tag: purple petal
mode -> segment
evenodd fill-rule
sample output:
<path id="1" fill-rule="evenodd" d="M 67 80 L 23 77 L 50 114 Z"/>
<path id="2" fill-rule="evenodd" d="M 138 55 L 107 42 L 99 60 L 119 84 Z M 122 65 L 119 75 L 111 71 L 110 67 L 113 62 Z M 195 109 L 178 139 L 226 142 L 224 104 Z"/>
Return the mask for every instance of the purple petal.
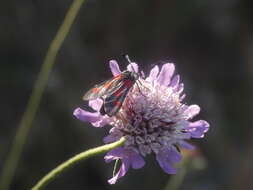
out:
<path id="1" fill-rule="evenodd" d="M 209 123 L 203 120 L 200 120 L 189 124 L 189 127 L 185 130 L 190 133 L 193 138 L 202 138 L 204 137 L 204 133 L 206 133 L 209 129 Z"/>
<path id="2" fill-rule="evenodd" d="M 145 74 L 142 70 L 141 72 L 141 77 L 144 78 L 145 78 Z"/>
<path id="3" fill-rule="evenodd" d="M 190 133 L 185 132 L 185 133 L 178 134 L 178 137 L 176 138 L 181 139 L 190 139 L 192 137 Z"/>
<path id="4" fill-rule="evenodd" d="M 160 85 L 162 85 L 166 86 L 170 84 L 170 81 L 175 69 L 175 68 L 174 64 L 168 63 L 166 64 L 164 64 L 161 70 L 157 80 Z"/>
<path id="5" fill-rule="evenodd" d="M 177 88 L 176 90 L 178 94 L 181 94 L 183 92 L 184 88 L 184 84 L 182 83 L 180 83 Z"/>
<path id="6" fill-rule="evenodd" d="M 119 178 L 123 177 L 127 172 L 130 166 L 129 162 L 127 161 L 129 160 L 123 160 L 120 168 L 116 175 L 110 179 L 108 181 L 109 184 L 115 184 Z"/>
<path id="7" fill-rule="evenodd" d="M 79 119 L 80 120 L 85 122 L 89 122 L 95 127 L 102 127 L 109 123 L 110 123 L 111 119 L 109 117 L 100 115 L 100 113 L 98 112 L 93 113 L 80 109 L 82 108 L 77 108 L 76 110 L 75 108 L 73 115 Z"/>
<path id="8" fill-rule="evenodd" d="M 109 62 L 111 71 L 114 77 L 115 76 L 116 76 L 120 74 L 121 73 L 118 63 L 114 60 L 112 60 Z"/>
<path id="9" fill-rule="evenodd" d="M 157 76 L 159 72 L 159 68 L 156 64 L 151 70 L 149 75 L 146 80 L 147 81 L 151 82 L 157 79 Z"/>
<path id="10" fill-rule="evenodd" d="M 168 148 L 167 147 L 162 149 L 156 155 L 156 159 L 158 162 L 160 166 L 166 173 L 170 174 L 174 174 L 176 173 L 176 169 L 172 166 L 173 164 L 180 161 L 182 157 L 175 148 L 172 147 Z"/>
<path id="11" fill-rule="evenodd" d="M 178 85 L 180 80 L 180 76 L 179 75 L 175 75 L 177 76 L 174 76 L 170 84 L 171 87 L 177 87 L 177 85 Z"/>
<path id="12" fill-rule="evenodd" d="M 197 115 L 200 111 L 200 107 L 197 105 L 190 105 L 184 112 L 183 114 L 185 115 L 185 119 L 190 119 Z"/>
<path id="13" fill-rule="evenodd" d="M 124 154 L 123 155 L 124 149 L 125 148 L 120 147 L 118 148 L 116 148 L 108 152 L 104 158 L 106 163 L 108 163 L 114 160 L 116 160 L 122 158 Z"/>
<path id="14" fill-rule="evenodd" d="M 125 175 L 131 165 L 133 169 L 138 169 L 144 166 L 145 163 L 142 157 L 135 151 L 131 149 L 128 149 L 121 147 L 117 148 L 112 150 L 113 151 L 108 152 L 104 158 L 107 163 L 112 161 L 114 160 L 121 159 L 122 164 L 118 172 L 114 177 L 107 181 L 111 184 L 117 183 L 116 182 L 117 180 Z"/>
<path id="15" fill-rule="evenodd" d="M 112 129 L 111 127 L 110 134 L 105 137 L 104 137 L 103 141 L 105 142 L 103 143 L 109 143 L 114 142 L 120 139 L 123 135 L 123 133 L 115 127 L 113 127 Z"/>
<path id="16" fill-rule="evenodd" d="M 103 142 L 105 143 L 109 143 L 114 142 L 120 139 L 115 136 L 113 135 L 115 134 L 110 134 L 108 135 L 107 136 L 103 138 Z"/>
<path id="17" fill-rule="evenodd" d="M 184 94 L 179 98 L 180 102 L 184 100 L 186 96 L 186 94 Z"/>
<path id="18" fill-rule="evenodd" d="M 132 63 L 127 66 L 127 70 L 130 71 L 138 73 L 138 65 L 136 64 L 137 63 L 131 62 Z"/>
<path id="19" fill-rule="evenodd" d="M 142 168 L 145 164 L 145 162 L 143 158 L 137 153 L 133 151 L 131 155 L 131 165 L 133 169 L 138 169 Z"/>
<path id="20" fill-rule="evenodd" d="M 96 100 L 91 100 L 89 101 L 89 105 L 93 110 L 98 111 L 99 111 L 103 103 L 103 100 L 99 99 L 94 99 Z"/>
<path id="21" fill-rule="evenodd" d="M 73 115 L 77 118 L 82 121 L 89 122 L 93 123 L 99 121 L 101 119 L 101 115 L 97 112 L 93 113 L 86 111 L 80 108 L 78 108 L 74 110 Z"/>
<path id="22" fill-rule="evenodd" d="M 190 150 L 193 150 L 195 147 L 187 142 L 185 141 L 180 141 L 179 144 L 180 147 Z"/>
<path id="23" fill-rule="evenodd" d="M 181 154 L 173 147 L 169 149 L 169 147 L 166 152 L 167 152 L 168 159 L 173 163 L 179 162 L 182 158 Z"/>
<path id="24" fill-rule="evenodd" d="M 105 159 L 106 162 L 111 162 L 112 160 L 123 159 L 127 159 L 131 165 L 133 169 L 138 169 L 144 166 L 145 163 L 143 159 L 137 152 L 132 149 L 128 149 L 121 147 L 120 147 L 112 150 L 106 154 Z"/>
<path id="25" fill-rule="evenodd" d="M 111 118 L 110 118 L 107 116 L 101 116 L 100 120 L 91 124 L 94 126 L 97 127 L 103 127 L 111 122 Z"/>
<path id="26" fill-rule="evenodd" d="M 122 147 L 118 147 L 120 148 L 116 148 L 108 152 L 104 158 L 107 163 L 112 161 L 113 160 L 121 159 L 126 158 L 130 157 L 129 156 L 129 150 L 131 149 L 126 149 Z"/>

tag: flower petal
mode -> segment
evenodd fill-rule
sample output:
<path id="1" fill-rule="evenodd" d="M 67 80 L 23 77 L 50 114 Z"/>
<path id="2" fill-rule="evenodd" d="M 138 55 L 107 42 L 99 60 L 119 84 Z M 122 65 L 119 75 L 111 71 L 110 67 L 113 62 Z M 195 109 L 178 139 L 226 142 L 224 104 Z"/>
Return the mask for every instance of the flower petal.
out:
<path id="1" fill-rule="evenodd" d="M 95 127 L 103 127 L 111 122 L 111 118 L 110 118 L 107 116 L 101 116 L 100 120 L 91 124 Z"/>
<path id="2" fill-rule="evenodd" d="M 181 141 L 178 143 L 180 147 L 190 150 L 193 150 L 195 147 L 187 142 L 182 140 L 183 141 Z"/>
<path id="3" fill-rule="evenodd" d="M 124 135 L 120 130 L 115 127 L 114 127 L 110 129 L 110 134 L 105 137 L 104 137 L 103 141 L 105 142 L 103 143 L 109 143 L 114 142 L 118 140 Z"/>
<path id="4" fill-rule="evenodd" d="M 114 176 L 110 179 L 108 181 L 109 184 L 115 184 L 119 178 L 123 177 L 127 172 L 130 166 L 129 162 L 127 161 L 129 160 L 123 160 L 120 168 L 116 175 Z"/>
<path id="5" fill-rule="evenodd" d="M 99 111 L 102 106 L 103 102 L 103 100 L 99 99 L 94 99 L 96 100 L 91 100 L 89 101 L 89 105 L 93 110 L 98 111 Z"/>
<path id="6" fill-rule="evenodd" d="M 111 133 L 111 134 L 110 134 L 103 138 L 103 142 L 105 143 L 109 143 L 114 142 L 120 139 L 113 135 L 115 134 Z"/>
<path id="7" fill-rule="evenodd" d="M 168 148 L 166 147 L 162 149 L 156 155 L 156 159 L 158 162 L 160 166 L 166 173 L 170 174 L 174 174 L 176 173 L 176 169 L 173 167 L 171 166 L 175 163 L 180 161 L 182 157 L 175 148 L 172 147 Z"/>
<path id="8" fill-rule="evenodd" d="M 176 91 L 179 95 L 180 94 L 183 92 L 184 88 L 184 84 L 182 83 L 180 83 L 177 88 Z"/>
<path id="9" fill-rule="evenodd" d="M 206 133 L 209 129 L 209 123 L 203 120 L 200 120 L 189 124 L 188 130 L 187 128 L 186 131 L 190 133 L 193 138 L 202 138 L 204 137 L 204 133 Z"/>
<path id="10" fill-rule="evenodd" d="M 184 112 L 185 113 L 183 113 L 186 120 L 190 119 L 197 115 L 200 111 L 200 107 L 197 105 L 191 105 L 188 107 L 187 108 Z"/>
<path id="11" fill-rule="evenodd" d="M 82 121 L 89 122 L 93 123 L 99 121 L 101 119 L 101 115 L 97 112 L 93 113 L 86 111 L 80 108 L 78 108 L 74 110 L 73 115 L 77 118 Z"/>
<path id="12" fill-rule="evenodd" d="M 184 100 L 186 96 L 186 94 L 184 94 L 180 96 L 180 99 L 179 97 L 180 102 Z"/>
<path id="13" fill-rule="evenodd" d="M 118 64 L 117 61 L 113 60 L 112 60 L 109 62 L 111 71 L 114 76 L 116 76 L 120 74 L 121 72 Z"/>
<path id="14" fill-rule="evenodd" d="M 127 66 L 127 70 L 130 71 L 138 73 L 138 65 L 134 62 L 130 62 L 132 63 Z"/>
<path id="15" fill-rule="evenodd" d="M 171 81 L 170 86 L 173 87 L 177 87 L 177 85 L 178 85 L 180 80 L 180 76 L 178 75 L 176 75 L 176 77 L 175 75 Z"/>
<path id="16" fill-rule="evenodd" d="M 142 168 L 145 164 L 145 162 L 142 156 L 141 156 L 136 152 L 133 151 L 131 155 L 131 165 L 133 169 L 138 169 Z"/>
<path id="17" fill-rule="evenodd" d="M 140 73 L 141 73 L 141 77 L 144 78 L 145 78 L 145 74 L 142 70 Z"/>
<path id="18" fill-rule="evenodd" d="M 160 85 L 162 85 L 166 86 L 170 84 L 170 81 L 175 69 L 175 68 L 174 64 L 170 63 L 166 63 L 168 64 L 164 64 L 161 70 L 157 80 Z"/>
<path id="19" fill-rule="evenodd" d="M 76 108 L 78 109 L 75 109 L 73 115 L 79 119 L 80 120 L 85 122 L 89 122 L 95 127 L 102 127 L 109 123 L 112 120 L 109 117 L 100 115 L 99 111 L 94 113 L 86 111 L 80 108 Z"/>
<path id="20" fill-rule="evenodd" d="M 146 80 L 147 81 L 151 82 L 157 79 L 157 76 L 159 72 L 159 68 L 156 64 L 151 70 L 149 75 Z"/>
<path id="21" fill-rule="evenodd" d="M 117 183 L 116 182 L 117 180 L 125 175 L 131 165 L 133 169 L 138 169 L 144 166 L 145 163 L 142 157 L 135 151 L 131 149 L 128 149 L 120 147 L 118 148 L 111 150 L 113 151 L 108 152 L 104 158 L 107 163 L 112 161 L 113 160 L 121 159 L 122 164 L 118 172 L 114 177 L 107 181 L 111 184 Z"/>

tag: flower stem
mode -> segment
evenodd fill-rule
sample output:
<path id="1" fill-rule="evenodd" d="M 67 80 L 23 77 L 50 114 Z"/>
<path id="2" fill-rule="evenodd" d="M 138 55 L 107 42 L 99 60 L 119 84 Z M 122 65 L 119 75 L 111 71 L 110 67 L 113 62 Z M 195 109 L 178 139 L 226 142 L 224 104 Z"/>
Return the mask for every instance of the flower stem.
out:
<path id="1" fill-rule="evenodd" d="M 32 92 L 25 110 L 22 116 L 20 123 L 9 152 L 6 159 L 5 163 L 3 165 L 3 169 L 1 174 L 0 183 L 0 190 L 6 190 L 8 189 L 15 172 L 18 162 L 22 152 L 22 150 L 29 132 L 40 102 L 43 93 L 47 84 L 50 72 L 55 62 L 56 57 L 58 52 L 64 41 L 76 17 L 76 16 L 85 0 L 74 0 L 71 5 L 55 37 L 52 41 L 47 52 L 36 81 Z"/>
<path id="2" fill-rule="evenodd" d="M 192 158 L 189 157 L 191 156 L 185 155 L 185 157 L 181 164 L 180 163 L 180 168 L 177 174 L 176 174 L 172 176 L 171 177 L 168 182 L 165 188 L 163 189 L 166 190 L 177 190 L 181 189 L 181 184 L 182 186 L 185 177 L 190 168 L 190 165 L 192 161 Z"/>
<path id="3" fill-rule="evenodd" d="M 115 148 L 123 145 L 125 141 L 125 139 L 123 136 L 120 140 L 110 144 L 105 145 L 91 149 L 88 150 L 78 154 L 75 156 L 64 162 L 60 165 L 54 169 L 41 179 L 32 189 L 33 190 L 40 190 L 44 188 L 50 181 L 52 181 L 59 175 L 68 169 L 72 167 L 78 163 L 92 156 L 93 156 L 104 153 Z"/>
<path id="4" fill-rule="evenodd" d="M 179 172 L 171 177 L 169 181 L 164 190 L 178 190 L 180 189 L 183 182 L 185 176 L 187 172 L 187 169 L 185 168 L 181 168 Z"/>
<path id="5" fill-rule="evenodd" d="M 113 172 L 113 176 L 117 175 L 116 174 L 116 172 L 118 168 L 118 166 L 120 159 L 117 159 L 114 164 Z"/>

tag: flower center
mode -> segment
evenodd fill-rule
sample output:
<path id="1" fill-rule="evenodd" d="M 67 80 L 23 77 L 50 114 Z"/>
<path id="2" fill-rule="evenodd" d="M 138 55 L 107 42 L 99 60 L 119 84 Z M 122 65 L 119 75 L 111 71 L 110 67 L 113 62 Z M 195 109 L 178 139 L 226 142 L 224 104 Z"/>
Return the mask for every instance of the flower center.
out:
<path id="1" fill-rule="evenodd" d="M 134 87 L 128 95 L 120 111 L 116 116 L 117 120 L 113 125 L 126 137 L 127 141 L 125 145 L 128 146 L 137 148 L 142 155 L 144 156 L 153 152 L 158 153 L 161 147 L 170 145 L 175 143 L 174 134 L 179 132 L 175 126 L 178 119 L 178 113 L 177 113 L 180 109 L 181 105 L 178 100 L 178 95 L 174 93 L 172 89 L 151 83 L 146 82 L 142 85 L 138 86 L 135 85 Z"/>

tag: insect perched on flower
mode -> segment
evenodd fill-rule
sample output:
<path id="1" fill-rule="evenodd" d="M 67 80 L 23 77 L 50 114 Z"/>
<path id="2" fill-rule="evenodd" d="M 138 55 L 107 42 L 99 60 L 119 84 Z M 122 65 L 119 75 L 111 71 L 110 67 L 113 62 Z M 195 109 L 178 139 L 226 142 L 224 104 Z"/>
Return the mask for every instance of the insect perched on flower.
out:
<path id="1" fill-rule="evenodd" d="M 89 100 L 89 106 L 95 111 L 91 112 L 78 108 L 74 110 L 74 116 L 83 121 L 89 122 L 96 127 L 111 126 L 109 133 L 104 139 L 105 143 L 115 142 L 124 136 L 126 140 L 123 146 L 114 149 L 108 152 L 104 158 L 107 163 L 110 162 L 120 160 L 121 165 L 118 172 L 113 173 L 113 177 L 107 181 L 111 184 L 116 183 L 118 179 L 123 177 L 130 168 L 137 169 L 142 168 L 145 164 L 144 158 L 150 155 L 155 155 L 156 160 L 165 173 L 171 174 L 175 174 L 177 169 L 173 166 L 183 158 L 179 149 L 193 149 L 194 147 L 187 141 L 192 138 L 203 138 L 209 127 L 209 123 L 204 120 L 191 121 L 200 111 L 199 105 L 188 105 L 183 102 L 185 95 L 183 92 L 184 84 L 180 82 L 179 74 L 174 76 L 175 65 L 171 63 L 166 63 L 162 65 L 161 70 L 157 65 L 153 67 L 147 77 L 139 77 L 138 72 L 138 65 L 134 63 L 130 63 L 127 67 L 127 71 L 121 72 L 116 61 L 112 60 L 110 66 L 114 78 L 103 84 L 97 86 L 85 95 L 85 99 Z M 101 109 L 105 109 L 106 114 L 101 114 Z"/>
<path id="2" fill-rule="evenodd" d="M 87 101 L 96 99 L 101 98 L 103 99 L 103 104 L 99 112 L 103 115 L 107 114 L 110 117 L 116 114 L 120 109 L 128 93 L 132 88 L 139 78 L 140 77 L 138 73 L 134 71 L 130 71 L 126 70 L 114 77 L 97 85 L 91 89 L 83 96 L 83 100 L 87 100 Z M 126 58 L 130 64 L 131 65 L 132 63 L 129 58 L 126 54 Z"/>

